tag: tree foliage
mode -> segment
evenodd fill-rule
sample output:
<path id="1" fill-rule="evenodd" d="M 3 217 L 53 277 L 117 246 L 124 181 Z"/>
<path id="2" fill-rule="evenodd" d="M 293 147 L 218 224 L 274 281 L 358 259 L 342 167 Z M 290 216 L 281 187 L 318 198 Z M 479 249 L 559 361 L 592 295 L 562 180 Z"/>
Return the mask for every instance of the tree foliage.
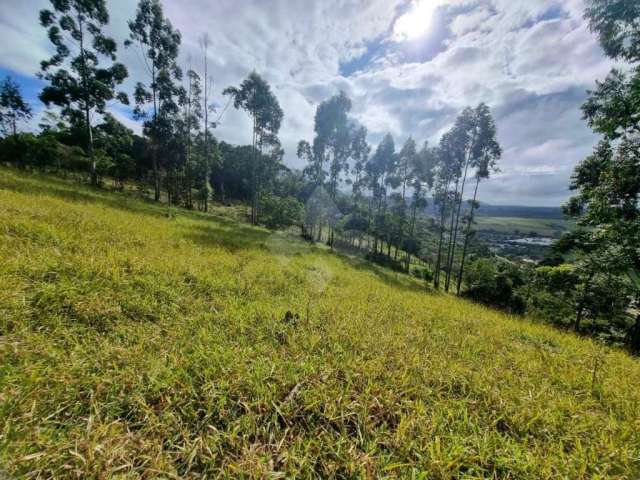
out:
<path id="1" fill-rule="evenodd" d="M 40 99 L 47 105 L 54 104 L 62 109 L 62 114 L 75 124 L 83 124 L 87 134 L 87 147 L 91 161 L 92 183 L 98 183 L 92 130 L 92 113 L 104 114 L 107 102 L 115 98 L 128 105 L 127 95 L 123 93 L 116 93 L 115 88 L 121 84 L 128 75 L 126 67 L 122 64 L 115 62 L 117 46 L 113 39 L 101 32 L 110 20 L 105 0 L 51 0 L 52 10 L 45 9 L 40 12 L 40 24 L 47 29 L 49 39 L 55 48 L 55 54 L 49 59 L 41 62 L 41 78 L 49 83 L 41 92 Z M 106 59 L 110 64 L 101 67 L 101 59 Z"/>
<path id="2" fill-rule="evenodd" d="M 281 147 L 277 137 L 284 115 L 278 101 L 267 82 L 254 71 L 243 81 L 239 87 L 228 87 L 223 91 L 223 95 L 229 95 L 233 100 L 235 109 L 244 109 L 250 116 L 252 120 L 252 146 L 255 152 L 253 159 L 251 182 L 252 200 L 251 219 L 253 224 L 258 222 L 258 207 L 260 192 L 259 193 L 261 179 L 260 175 L 265 166 L 260 164 L 263 149 L 266 147 L 270 148 L 276 157 L 281 153 Z"/>
<path id="3" fill-rule="evenodd" d="M 32 111 L 30 106 L 23 98 L 18 85 L 10 77 L 6 77 L 0 86 L 0 130 L 5 137 L 10 134 L 17 135 L 17 127 L 18 123 L 28 120 L 32 117 Z"/>

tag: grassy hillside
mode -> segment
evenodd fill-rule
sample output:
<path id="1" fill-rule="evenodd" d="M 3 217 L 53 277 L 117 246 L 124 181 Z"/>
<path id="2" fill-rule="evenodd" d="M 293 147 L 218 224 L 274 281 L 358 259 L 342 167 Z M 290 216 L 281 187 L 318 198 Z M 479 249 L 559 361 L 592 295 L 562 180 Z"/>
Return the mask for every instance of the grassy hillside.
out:
<path id="1" fill-rule="evenodd" d="M 622 352 L 430 291 L 413 280 L 308 246 L 293 238 L 242 225 L 222 209 L 210 215 L 178 211 L 61 181 L 0 169 L 0 476 L 38 478 L 360 477 L 365 478 L 637 478 L 640 473 L 640 363 Z M 285 322 L 287 310 L 300 317 Z"/>

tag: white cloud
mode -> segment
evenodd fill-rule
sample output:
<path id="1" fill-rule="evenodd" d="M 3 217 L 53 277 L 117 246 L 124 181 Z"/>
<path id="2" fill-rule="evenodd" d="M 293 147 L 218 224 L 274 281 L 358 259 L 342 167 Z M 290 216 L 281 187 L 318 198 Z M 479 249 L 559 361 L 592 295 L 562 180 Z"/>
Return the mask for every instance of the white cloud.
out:
<path id="1" fill-rule="evenodd" d="M 206 30 L 213 40 L 209 53 L 210 67 L 215 82 L 213 103 L 225 105 L 220 91 L 228 85 L 237 84 L 254 68 L 270 82 L 286 113 L 281 133 L 287 162 L 296 166 L 295 145 L 300 138 L 312 139 L 314 110 L 320 101 L 342 89 L 352 97 L 354 117 L 370 129 L 370 141 L 376 141 L 389 130 L 400 144 L 407 136 L 435 142 L 463 107 L 484 101 L 493 108 L 505 154 L 501 166 L 503 174 L 482 186 L 486 201 L 542 203 L 560 202 L 567 196 L 566 185 L 573 165 L 588 152 L 596 140 L 582 120 L 579 109 L 586 89 L 611 68 L 583 19 L 583 0 L 336 0 L 317 2 L 289 0 L 164 0 L 165 12 L 182 34 L 181 64 L 203 70 L 197 39 Z M 37 23 L 37 10 L 49 4 L 44 0 L 7 4 L 0 13 L 0 27 L 6 40 L 0 46 L 0 67 L 27 75 L 33 74 L 47 51 L 51 51 L 44 31 Z M 429 28 L 417 39 L 402 42 L 397 29 L 413 6 L 429 4 L 434 13 Z M 229 109 L 215 133 L 219 138 L 232 143 L 249 143 L 250 136 L 246 114 Z M 128 36 L 126 21 L 135 14 L 134 0 L 112 0 L 110 33 L 121 43 Z M 138 52 L 121 48 L 120 58 L 131 71 L 126 87 L 130 92 L 135 81 L 144 76 L 144 66 Z M 356 62 L 360 67 L 348 77 L 341 76 L 341 64 Z M 119 109 L 117 117 L 132 124 Z"/>

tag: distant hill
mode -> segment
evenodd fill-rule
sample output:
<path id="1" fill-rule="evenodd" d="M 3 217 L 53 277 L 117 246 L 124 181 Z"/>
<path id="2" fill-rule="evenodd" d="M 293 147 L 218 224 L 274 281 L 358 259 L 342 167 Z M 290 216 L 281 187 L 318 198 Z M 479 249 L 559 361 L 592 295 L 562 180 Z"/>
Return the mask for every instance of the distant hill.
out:
<path id="1" fill-rule="evenodd" d="M 550 219 L 555 219 L 559 220 L 564 219 L 564 215 L 560 207 L 539 207 L 529 206 L 507 205 L 494 205 L 486 203 L 480 203 L 480 208 L 476 211 L 476 215 L 482 217 L 510 217 L 527 218 Z M 429 205 L 426 210 L 427 215 L 433 216 L 437 213 L 434 204 L 433 199 L 429 199 Z M 469 208 L 466 203 L 463 208 Z"/>
<path id="2" fill-rule="evenodd" d="M 481 203 L 479 208 L 476 214 L 479 216 L 502 217 L 538 218 L 547 219 L 565 219 L 564 215 L 560 207 L 541 207 L 506 205 L 490 205 L 492 204 Z"/>

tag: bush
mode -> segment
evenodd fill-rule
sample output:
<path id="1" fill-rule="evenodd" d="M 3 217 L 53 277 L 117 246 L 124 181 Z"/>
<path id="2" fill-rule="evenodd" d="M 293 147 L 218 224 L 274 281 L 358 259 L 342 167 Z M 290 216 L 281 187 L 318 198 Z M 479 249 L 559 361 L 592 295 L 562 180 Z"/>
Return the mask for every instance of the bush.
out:
<path id="1" fill-rule="evenodd" d="M 268 228 L 274 230 L 287 228 L 293 225 L 297 225 L 302 222 L 304 207 L 298 200 L 291 196 L 285 197 L 279 197 L 272 195 L 266 195 L 261 198 L 260 211 L 260 222 Z"/>
<path id="2" fill-rule="evenodd" d="M 433 279 L 433 272 L 428 268 L 414 267 L 411 272 L 413 276 L 426 282 L 431 282 Z"/>
<path id="3" fill-rule="evenodd" d="M 386 255 L 382 253 L 375 252 L 370 252 L 365 255 L 365 258 L 369 261 L 377 264 L 391 269 L 398 272 L 405 272 L 405 267 L 404 263 L 398 260 L 394 260 L 393 258 Z"/>
<path id="4" fill-rule="evenodd" d="M 496 263 L 496 259 L 486 258 L 481 258 L 469 263 L 464 273 L 466 288 L 464 295 L 474 300 L 487 305 L 494 306 L 515 314 L 523 314 L 526 309 L 526 302 L 517 290 L 526 282 L 526 274 L 516 266 L 504 262 Z"/>
<path id="5" fill-rule="evenodd" d="M 89 165 L 88 160 L 83 151 L 80 147 L 72 147 L 62 144 L 51 134 L 42 134 L 38 136 L 31 133 L 22 133 L 0 139 L 0 162 L 13 164 L 21 168 L 34 168 L 42 170 L 51 169 L 57 170 L 88 171 Z"/>

